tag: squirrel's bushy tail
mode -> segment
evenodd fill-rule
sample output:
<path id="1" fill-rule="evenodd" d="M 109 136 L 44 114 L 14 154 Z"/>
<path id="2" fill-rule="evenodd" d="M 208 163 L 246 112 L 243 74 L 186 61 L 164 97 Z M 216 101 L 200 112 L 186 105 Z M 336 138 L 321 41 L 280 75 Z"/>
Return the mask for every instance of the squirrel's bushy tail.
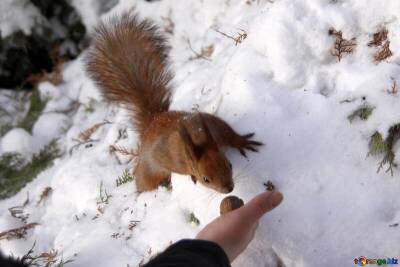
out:
<path id="1" fill-rule="evenodd" d="M 171 90 L 169 86 L 173 74 L 168 70 L 167 46 L 165 39 L 154 24 L 146 20 L 139 20 L 132 10 L 100 24 L 96 29 L 93 46 L 86 57 L 87 69 L 90 76 L 99 86 L 106 99 L 112 102 L 124 104 L 131 112 L 134 119 L 134 123 L 141 137 L 156 113 L 168 111 L 170 104 Z"/>

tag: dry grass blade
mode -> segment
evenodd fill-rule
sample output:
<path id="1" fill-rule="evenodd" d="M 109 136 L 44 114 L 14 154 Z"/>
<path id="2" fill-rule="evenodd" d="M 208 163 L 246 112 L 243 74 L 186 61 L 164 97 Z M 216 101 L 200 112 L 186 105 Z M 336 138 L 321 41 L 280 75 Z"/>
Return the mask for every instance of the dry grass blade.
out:
<path id="1" fill-rule="evenodd" d="M 20 220 L 21 222 L 26 223 L 27 223 L 27 219 L 29 218 L 29 214 L 25 214 L 22 207 L 18 206 L 16 207 L 12 207 L 8 209 L 12 217 L 13 217 Z"/>
<path id="2" fill-rule="evenodd" d="M 129 158 L 128 162 L 130 162 L 135 159 L 138 155 L 138 148 L 134 149 L 133 148 L 129 149 L 115 145 L 111 145 L 110 148 L 110 153 L 116 153 L 116 152 L 122 155 L 126 156 L 130 157 Z"/>
<path id="3" fill-rule="evenodd" d="M 137 149 L 130 149 L 128 150 L 127 148 L 115 145 L 111 145 L 110 147 L 110 151 L 113 152 L 117 152 L 123 155 L 128 156 L 132 156 L 136 157 L 138 154 Z"/>
<path id="4" fill-rule="evenodd" d="M 340 31 L 336 31 L 335 29 L 331 28 L 327 34 L 335 36 L 335 41 L 334 46 L 331 50 L 331 54 L 336 57 L 337 57 L 338 61 L 342 61 L 341 60 L 345 54 L 349 54 L 353 53 L 356 46 L 356 40 L 357 39 L 353 38 L 350 40 L 343 38 L 343 33 Z"/>
<path id="5" fill-rule="evenodd" d="M 29 214 L 25 214 L 24 211 L 25 205 L 26 207 L 29 203 L 29 194 L 27 191 L 27 197 L 23 204 L 20 206 L 16 206 L 8 208 L 9 211 L 11 216 L 15 218 L 21 220 L 25 225 L 27 222 L 28 217 L 29 219 Z"/>
<path id="6" fill-rule="evenodd" d="M 107 204 L 109 203 L 109 199 L 113 196 L 108 194 L 106 188 L 104 186 L 102 180 L 100 184 L 99 197 L 99 201 L 97 201 L 97 204 Z"/>
<path id="7" fill-rule="evenodd" d="M 42 252 L 41 254 L 35 255 L 34 252 L 34 248 L 36 244 L 36 241 L 31 248 L 26 254 L 19 258 L 17 258 L 17 260 L 26 266 L 41 267 L 62 267 L 69 263 L 73 261 L 74 260 L 64 260 L 59 254 L 57 250 L 53 249 L 52 249 L 48 252 Z"/>
<path id="8" fill-rule="evenodd" d="M 38 256 L 41 258 L 43 258 L 46 263 L 52 263 L 56 262 L 58 253 L 58 251 L 53 249 L 48 252 L 44 252 Z"/>
<path id="9" fill-rule="evenodd" d="M 195 55 L 195 56 L 190 57 L 189 60 L 193 60 L 201 58 L 207 60 L 211 61 L 211 59 L 210 58 L 214 51 L 214 45 L 211 44 L 211 45 L 204 47 L 201 48 L 201 52 L 199 53 L 193 49 L 193 48 L 189 39 L 187 39 L 187 42 L 190 49 Z"/>
<path id="10" fill-rule="evenodd" d="M 130 220 L 130 222 L 128 228 L 129 230 L 133 230 L 133 228 L 134 228 L 142 221 L 136 220 Z"/>
<path id="11" fill-rule="evenodd" d="M 201 55 L 203 57 L 210 58 L 212 55 L 214 51 L 214 46 L 212 43 L 211 45 L 204 47 L 201 48 L 200 56 Z"/>
<path id="12" fill-rule="evenodd" d="M 73 152 L 76 148 L 77 149 L 83 145 L 84 145 L 85 148 L 88 148 L 93 146 L 93 143 L 100 141 L 98 140 L 93 140 L 91 139 L 87 141 L 82 141 L 78 139 L 74 139 L 72 140 L 78 143 L 74 145 L 70 148 L 69 153 L 71 156 Z"/>
<path id="13" fill-rule="evenodd" d="M 388 93 L 394 95 L 396 95 L 398 93 L 398 89 L 397 82 L 392 76 L 391 78 L 392 82 L 392 86 L 391 87 L 389 91 L 388 89 Z"/>
<path id="14" fill-rule="evenodd" d="M 241 29 L 239 30 L 242 31 L 237 33 L 238 35 L 239 36 L 235 37 L 235 44 L 236 46 L 247 38 L 247 32 Z"/>
<path id="15" fill-rule="evenodd" d="M 39 205 L 45 202 L 47 198 L 48 198 L 52 191 L 52 188 L 50 187 L 45 187 L 40 196 L 39 201 L 38 200 L 37 205 Z"/>
<path id="16" fill-rule="evenodd" d="M 240 28 L 240 32 L 236 33 L 239 35 L 235 37 L 227 34 L 218 30 L 214 30 L 217 32 L 228 38 L 229 38 L 235 41 L 235 44 L 236 46 L 244 41 L 247 37 L 247 32 L 241 29 Z"/>
<path id="17" fill-rule="evenodd" d="M 78 135 L 78 139 L 83 142 L 89 141 L 93 133 L 97 131 L 100 127 L 106 124 L 109 124 L 110 122 L 105 120 L 104 122 L 98 123 L 87 129 L 82 132 Z"/>
<path id="18" fill-rule="evenodd" d="M 12 229 L 2 232 L 0 232 L 0 240 L 7 240 L 20 239 L 25 238 L 26 235 L 28 230 L 32 229 L 40 224 L 36 223 L 30 223 L 18 228 Z"/>

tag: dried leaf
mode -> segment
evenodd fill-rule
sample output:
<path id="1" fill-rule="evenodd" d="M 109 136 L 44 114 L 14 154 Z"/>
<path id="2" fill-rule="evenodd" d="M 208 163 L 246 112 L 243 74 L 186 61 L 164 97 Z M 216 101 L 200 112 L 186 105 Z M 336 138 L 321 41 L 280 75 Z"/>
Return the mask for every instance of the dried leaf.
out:
<path id="1" fill-rule="evenodd" d="M 384 28 L 378 32 L 374 33 L 373 36 L 373 40 L 368 43 L 368 46 L 381 46 L 385 40 L 386 41 L 388 38 L 388 30 L 385 28 Z"/>
<path id="2" fill-rule="evenodd" d="M 26 235 L 28 230 L 32 229 L 40 224 L 36 223 L 29 223 L 19 228 L 12 229 L 2 232 L 0 232 L 0 240 L 4 240 L 4 239 L 8 240 L 19 239 L 25 238 Z"/>
<path id="3" fill-rule="evenodd" d="M 78 135 L 78 139 L 83 142 L 85 142 L 89 140 L 94 132 L 96 132 L 101 126 L 111 123 L 108 121 L 103 121 L 105 122 L 98 123 L 87 129 L 82 132 Z"/>
<path id="4" fill-rule="evenodd" d="M 338 60 L 338 61 L 342 61 L 341 60 L 345 54 L 349 54 L 353 52 L 356 46 L 356 40 L 357 39 L 353 38 L 350 40 L 343 38 L 343 35 L 341 31 L 337 31 L 333 28 L 330 28 L 328 34 L 331 35 L 335 36 L 335 41 L 334 46 L 331 50 L 331 54 L 339 59 Z"/>

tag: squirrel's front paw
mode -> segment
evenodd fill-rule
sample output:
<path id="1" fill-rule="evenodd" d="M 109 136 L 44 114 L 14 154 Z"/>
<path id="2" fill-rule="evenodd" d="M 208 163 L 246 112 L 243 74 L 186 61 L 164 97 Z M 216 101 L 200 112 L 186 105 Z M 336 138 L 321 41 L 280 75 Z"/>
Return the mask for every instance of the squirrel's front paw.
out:
<path id="1" fill-rule="evenodd" d="M 256 141 L 250 139 L 254 136 L 254 133 L 248 133 L 250 134 L 243 135 L 238 138 L 240 138 L 237 148 L 241 154 L 245 157 L 247 157 L 245 150 L 250 150 L 254 152 L 258 152 L 257 146 L 262 146 L 263 144 L 263 143 Z"/>

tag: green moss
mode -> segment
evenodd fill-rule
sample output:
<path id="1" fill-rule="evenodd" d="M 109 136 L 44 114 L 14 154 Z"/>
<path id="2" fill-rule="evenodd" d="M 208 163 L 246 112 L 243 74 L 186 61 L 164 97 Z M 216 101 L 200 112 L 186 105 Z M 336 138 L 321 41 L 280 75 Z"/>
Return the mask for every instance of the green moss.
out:
<path id="1" fill-rule="evenodd" d="M 124 170 L 123 174 L 116 179 L 116 185 L 117 187 L 132 181 L 134 180 L 134 177 L 127 171 L 129 170 Z"/>
<path id="2" fill-rule="evenodd" d="M 90 98 L 89 102 L 85 104 L 84 105 L 84 109 L 85 113 L 89 113 L 89 114 L 94 112 L 95 111 L 95 107 L 98 102 L 98 101 L 93 98 Z"/>
<path id="3" fill-rule="evenodd" d="M 49 99 L 45 99 L 43 100 L 41 99 L 39 91 L 36 89 L 34 89 L 30 98 L 30 102 L 28 111 L 24 118 L 19 124 L 18 127 L 23 128 L 29 132 L 31 132 L 34 124 L 42 113 Z"/>
<path id="4" fill-rule="evenodd" d="M 11 117 L 11 113 L 10 115 L 9 113 L 5 108 L 0 106 L 0 118 L 5 117 Z"/>
<path id="5" fill-rule="evenodd" d="M 20 154 L 14 153 L 5 153 L 0 158 L 0 200 L 11 196 L 15 194 L 24 187 L 27 183 L 31 181 L 41 172 L 52 165 L 54 159 L 59 156 L 59 151 L 56 140 L 53 140 L 38 153 L 33 155 L 30 161 L 25 161 Z"/>
<path id="6" fill-rule="evenodd" d="M 388 166 L 385 172 L 389 172 L 393 175 L 394 168 L 398 166 L 395 162 L 395 154 L 393 148 L 397 142 L 400 138 L 400 123 L 391 126 L 388 132 L 388 135 L 384 141 L 382 136 L 379 132 L 375 132 L 371 137 L 369 144 L 369 151 L 368 155 L 376 156 L 381 154 L 383 157 L 379 164 L 378 168 L 378 172 L 386 165 Z"/>
<path id="7" fill-rule="evenodd" d="M 377 130 L 371 137 L 370 139 L 369 146 L 369 151 L 368 155 L 376 156 L 377 155 L 384 153 L 387 149 L 385 141 L 382 136 Z"/>
<path id="8" fill-rule="evenodd" d="M 375 108 L 376 107 L 371 106 L 368 104 L 363 104 L 355 110 L 348 116 L 349 121 L 351 122 L 355 119 L 358 118 L 362 120 L 367 120 L 372 113 Z"/>
<path id="9" fill-rule="evenodd" d="M 4 179 L 7 177 L 11 177 L 17 174 L 25 164 L 25 161 L 22 156 L 18 153 L 4 153 L 0 158 L 0 176 Z"/>
<path id="10" fill-rule="evenodd" d="M 7 132 L 13 128 L 13 125 L 11 123 L 7 122 L 0 122 L 0 137 L 4 136 Z"/>
<path id="11" fill-rule="evenodd" d="M 192 223 L 196 225 L 196 226 L 200 225 L 200 221 L 195 215 L 193 212 L 191 212 L 188 214 L 188 218 L 187 219 L 189 223 Z"/>

